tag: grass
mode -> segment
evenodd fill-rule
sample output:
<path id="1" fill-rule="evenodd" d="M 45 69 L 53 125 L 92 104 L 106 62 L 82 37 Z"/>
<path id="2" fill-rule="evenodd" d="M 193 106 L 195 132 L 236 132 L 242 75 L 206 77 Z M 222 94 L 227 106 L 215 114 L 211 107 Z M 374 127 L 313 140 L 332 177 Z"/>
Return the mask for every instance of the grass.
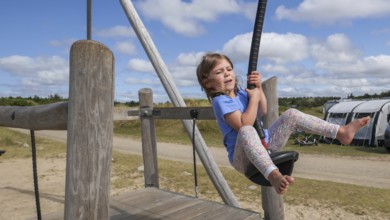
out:
<path id="1" fill-rule="evenodd" d="M 313 207 L 323 207 L 327 208 L 338 207 L 358 215 L 365 215 L 369 216 L 373 213 L 385 218 L 390 218 L 390 210 L 387 205 L 390 204 L 390 189 L 383 189 L 323 181 L 296 178 L 296 183 L 290 187 L 289 191 L 284 198 L 285 203 L 293 205 L 301 205 Z M 136 169 L 144 163 L 141 156 L 119 153 L 114 151 L 113 155 L 111 183 L 111 189 L 119 191 L 126 191 L 144 187 L 143 178 L 143 173 Z M 160 188 L 192 196 L 194 186 L 193 167 L 191 163 L 186 163 L 159 159 L 159 174 Z M 261 212 L 261 198 L 259 190 L 253 191 L 248 188 L 254 184 L 231 168 L 221 167 L 221 171 L 241 204 L 257 204 L 250 207 L 242 207 Z M 0 127 L 0 149 L 7 150 L 7 153 L 0 157 L 0 160 L 4 161 L 10 158 L 31 158 L 31 147 L 23 147 L 24 142 L 30 145 L 30 136 L 12 130 Z M 329 154 L 355 156 L 388 156 L 388 154 L 377 149 L 371 149 L 333 145 L 324 145 L 305 147 L 301 147 L 289 143 L 286 149 L 292 149 L 304 153 Z M 37 154 L 38 158 L 50 158 L 63 157 L 66 151 L 66 147 L 64 143 L 49 140 L 36 137 Z M 221 202 L 222 201 L 203 167 L 198 165 L 198 182 L 200 198 Z M 137 132 L 135 125 L 133 131 L 128 133 Z M 205 124 L 205 129 L 212 129 L 206 127 L 210 126 Z M 161 129 L 161 131 L 172 129 Z"/>
<path id="2" fill-rule="evenodd" d="M 2 155 L 0 159 L 13 158 L 30 158 L 32 153 L 31 150 L 31 140 L 30 135 L 26 135 L 16 131 L 2 127 L 0 127 L 0 150 L 7 150 L 6 154 Z M 66 151 L 66 147 L 65 143 L 63 143 L 35 136 L 36 148 L 36 153 L 38 158 L 49 158 L 56 157 L 61 155 L 65 155 Z"/>

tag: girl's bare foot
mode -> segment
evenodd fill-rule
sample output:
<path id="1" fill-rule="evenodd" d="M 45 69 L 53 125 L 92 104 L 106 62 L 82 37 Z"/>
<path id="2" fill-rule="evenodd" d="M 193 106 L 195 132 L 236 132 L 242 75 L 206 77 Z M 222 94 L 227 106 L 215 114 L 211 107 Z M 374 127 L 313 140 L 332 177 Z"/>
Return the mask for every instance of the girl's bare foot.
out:
<path id="1" fill-rule="evenodd" d="M 285 194 L 283 193 L 287 192 L 288 186 L 294 182 L 294 178 L 290 176 L 284 175 L 283 175 L 276 169 L 277 170 L 273 170 L 269 175 L 268 178 L 271 184 L 274 188 L 276 192 L 280 195 Z"/>
<path id="2" fill-rule="evenodd" d="M 336 137 L 342 144 L 346 145 L 350 144 L 354 137 L 356 133 L 356 132 L 366 125 L 367 125 L 370 119 L 370 118 L 368 115 L 367 117 L 356 119 L 348 124 L 340 127 Z"/>

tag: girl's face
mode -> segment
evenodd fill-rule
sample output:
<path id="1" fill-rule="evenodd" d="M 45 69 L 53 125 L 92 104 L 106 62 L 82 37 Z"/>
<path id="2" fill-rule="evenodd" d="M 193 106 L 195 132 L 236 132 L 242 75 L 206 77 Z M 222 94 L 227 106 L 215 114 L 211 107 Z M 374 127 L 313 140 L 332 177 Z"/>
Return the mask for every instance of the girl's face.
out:
<path id="1" fill-rule="evenodd" d="M 208 78 L 210 79 L 212 83 L 211 87 L 212 87 L 216 90 L 222 92 L 231 97 L 235 97 L 235 93 L 234 90 L 236 81 L 235 80 L 235 75 L 233 69 L 233 68 L 230 63 L 226 60 L 225 59 L 221 59 L 216 66 L 212 69 Z"/>

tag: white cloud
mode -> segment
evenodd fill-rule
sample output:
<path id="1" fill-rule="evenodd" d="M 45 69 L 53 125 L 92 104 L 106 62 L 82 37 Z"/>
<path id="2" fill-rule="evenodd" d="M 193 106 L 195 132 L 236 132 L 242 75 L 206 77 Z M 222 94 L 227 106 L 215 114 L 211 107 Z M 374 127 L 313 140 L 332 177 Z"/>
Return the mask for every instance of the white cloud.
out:
<path id="1" fill-rule="evenodd" d="M 358 78 L 360 77 L 365 78 L 369 77 L 370 78 L 375 78 L 378 80 L 383 80 L 384 78 L 388 78 L 390 67 L 390 55 L 380 55 L 376 56 L 372 56 L 363 58 L 356 61 L 347 65 L 342 63 L 337 64 L 333 63 L 325 66 L 320 66 L 329 72 L 329 74 L 335 75 L 339 78 Z"/>
<path id="2" fill-rule="evenodd" d="M 266 58 L 278 63 L 293 62 L 300 61 L 308 57 L 309 51 L 309 43 L 305 36 L 300 34 L 288 33 L 284 34 L 272 33 L 265 33 L 262 40 L 265 43 L 260 46 L 260 53 Z"/>
<path id="3" fill-rule="evenodd" d="M 58 94 L 66 98 L 69 85 L 69 63 L 62 58 L 57 56 L 47 57 L 40 57 L 34 58 L 26 56 L 15 55 L 7 57 L 0 58 L 0 69 L 4 70 L 10 75 L 6 77 L 9 82 L 10 78 L 17 85 L 10 87 L 10 91 L 2 91 L 1 94 L 12 93 L 13 95 L 24 96 L 29 96 L 36 95 L 44 97 L 48 94 Z"/>
<path id="4" fill-rule="evenodd" d="M 15 55 L 3 58 L 0 58 L 0 68 L 5 70 L 11 74 L 15 75 L 32 77 L 45 80 L 53 80 L 60 81 L 68 79 L 69 71 L 68 63 L 62 58 L 58 56 L 46 57 L 41 57 L 33 58 L 25 56 Z"/>
<path id="5" fill-rule="evenodd" d="M 129 42 L 116 42 L 114 46 L 114 49 L 120 53 L 123 54 L 129 55 L 133 55 L 137 54 L 136 46 L 133 44 Z"/>
<path id="6" fill-rule="evenodd" d="M 105 38 L 125 37 L 132 37 L 136 36 L 133 30 L 128 26 L 124 26 L 118 25 L 107 29 L 97 30 L 95 31 L 97 36 Z"/>
<path id="7" fill-rule="evenodd" d="M 356 61 L 360 57 L 360 52 L 356 49 L 353 46 L 349 39 L 343 34 L 334 34 L 329 36 L 326 40 L 326 42 L 314 43 L 311 46 L 311 53 L 313 57 L 317 60 L 317 67 L 327 66 L 332 63 L 338 63 L 336 64 L 342 63 L 344 64 Z"/>
<path id="8" fill-rule="evenodd" d="M 205 53 L 206 52 L 199 52 L 195 53 L 183 53 L 179 54 L 177 58 L 179 65 L 197 65 L 200 61 L 202 57 Z"/>
<path id="9" fill-rule="evenodd" d="M 159 21 L 164 25 L 178 33 L 188 36 L 198 36 L 204 32 L 204 27 L 202 26 L 202 22 L 212 22 L 217 20 L 219 16 L 227 14 L 238 13 L 240 10 L 239 4 L 234 0 L 196 0 L 189 2 L 178 0 L 146 0 L 144 1 L 137 2 L 136 6 L 146 18 L 147 18 Z"/>
<path id="10" fill-rule="evenodd" d="M 390 80 L 388 76 L 390 67 L 390 56 L 386 55 L 369 56 L 363 57 L 361 52 L 355 47 L 350 39 L 344 34 L 337 33 L 330 35 L 322 41 L 317 39 L 309 39 L 301 34 L 291 33 L 280 34 L 276 33 L 263 33 L 262 44 L 260 49 L 261 71 L 264 71 L 263 75 L 264 79 L 274 76 L 278 77 L 278 88 L 280 97 L 293 96 L 338 96 L 345 97 L 351 93 L 358 95 L 367 92 L 371 94 L 387 91 Z M 195 68 L 204 52 L 182 53 L 177 57 L 175 65 L 170 65 L 169 69 L 177 86 L 181 87 L 185 91 L 184 86 L 198 86 L 195 73 Z M 228 55 L 235 62 L 236 74 L 241 74 L 239 69 L 246 65 L 249 55 L 250 44 L 252 35 L 251 33 L 247 33 L 235 36 L 224 45 L 222 52 Z"/>
<path id="11" fill-rule="evenodd" d="M 364 18 L 382 17 L 389 16 L 390 12 L 390 5 L 388 0 L 374 0 L 366 1 L 344 0 L 340 1 L 340 0 L 305 0 L 296 8 L 287 8 L 283 5 L 278 7 L 275 12 L 276 18 L 282 20 L 284 19 L 298 22 L 303 21 L 320 24 L 332 24 L 338 22 L 343 22 L 355 19 Z"/>
<path id="12" fill-rule="evenodd" d="M 78 40 L 79 39 L 73 38 L 67 38 L 69 39 L 57 40 L 53 40 L 49 42 L 49 46 L 50 45 L 54 47 L 63 47 L 70 48 L 70 47 L 74 42 Z"/>
<path id="13" fill-rule="evenodd" d="M 249 53 L 251 45 L 252 36 L 252 32 L 248 33 L 242 34 L 236 36 L 227 42 L 223 47 L 222 52 L 226 54 L 233 60 L 237 62 L 248 60 L 249 56 Z"/>
<path id="14" fill-rule="evenodd" d="M 198 85 L 198 83 L 196 75 L 196 66 L 194 65 L 185 65 L 179 66 L 181 65 L 170 66 L 169 70 L 176 85 L 179 86 L 189 86 Z"/>
<path id="15" fill-rule="evenodd" d="M 390 68 L 390 56 L 382 54 L 381 55 L 362 57 L 362 52 L 356 48 L 346 35 L 338 33 L 330 35 L 323 41 L 309 39 L 302 35 L 291 33 L 282 34 L 272 33 L 264 33 L 262 39 L 259 58 L 263 61 L 260 68 L 265 78 L 273 76 L 278 77 L 278 87 L 280 91 L 280 96 L 341 96 L 349 94 L 379 93 L 388 90 L 390 79 L 388 76 Z M 236 62 L 247 61 L 249 54 L 251 33 L 247 33 L 235 37 L 226 43 L 222 51 L 228 54 Z"/>
<path id="16" fill-rule="evenodd" d="M 305 36 L 298 34 L 289 33 L 285 34 L 269 33 L 263 33 L 260 47 L 259 58 L 263 58 L 271 60 L 275 62 L 280 63 L 299 61 L 305 59 L 308 55 L 309 51 L 309 47 L 308 42 Z M 229 55 L 233 60 L 240 61 L 248 60 L 249 56 L 252 38 L 252 32 L 238 35 L 226 43 L 223 48 L 223 52 Z"/>
<path id="17" fill-rule="evenodd" d="M 245 17 L 246 17 L 252 21 L 254 21 L 256 16 L 257 6 L 258 8 L 258 3 L 257 1 L 251 2 L 243 2 L 241 1 L 237 3 L 241 6 L 241 10 Z"/>
<path id="18" fill-rule="evenodd" d="M 3 58 L 0 58 L 0 68 L 10 72 L 12 74 L 24 75 L 28 75 L 32 72 L 38 67 L 36 63 L 32 58 L 25 56 L 14 55 L 12 56 L 7 57 Z"/>
<path id="19" fill-rule="evenodd" d="M 126 79 L 125 82 L 129 84 L 135 84 L 139 85 L 137 84 L 150 85 L 155 85 L 159 83 L 158 79 L 157 78 L 153 79 L 149 78 L 140 78 L 130 77 Z"/>
<path id="20" fill-rule="evenodd" d="M 155 72 L 153 67 L 151 63 L 147 60 L 141 59 L 132 59 L 128 62 L 127 67 L 128 69 L 134 71 L 148 73 L 153 73 Z"/>

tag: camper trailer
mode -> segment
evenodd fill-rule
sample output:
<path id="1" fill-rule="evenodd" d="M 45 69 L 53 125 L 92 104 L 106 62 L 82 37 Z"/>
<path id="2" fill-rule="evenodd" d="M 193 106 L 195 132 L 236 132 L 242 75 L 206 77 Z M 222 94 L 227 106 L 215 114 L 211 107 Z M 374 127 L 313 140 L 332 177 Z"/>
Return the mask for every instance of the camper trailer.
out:
<path id="1" fill-rule="evenodd" d="M 344 125 L 348 123 L 351 119 L 353 112 L 354 109 L 359 105 L 365 101 L 342 101 L 332 105 L 328 110 L 327 113 L 325 120 L 335 124 Z"/>
<path id="2" fill-rule="evenodd" d="M 357 132 L 352 143 L 353 145 L 366 146 L 384 146 L 385 142 L 385 131 L 389 123 L 390 119 L 390 99 L 376 99 L 378 100 L 341 101 L 329 108 L 328 112 L 325 118 L 329 122 L 337 124 L 344 125 L 355 119 L 360 118 L 367 116 L 371 117 L 369 124 Z M 323 139 L 328 141 L 330 139 Z"/>
<path id="3" fill-rule="evenodd" d="M 362 103 L 353 110 L 353 114 L 352 119 L 361 118 L 367 116 L 371 117 L 369 124 L 361 129 L 357 132 L 354 138 L 354 142 L 359 145 L 378 146 L 384 146 L 384 136 L 386 128 L 390 120 L 390 99 L 381 99 L 379 100 L 372 100 Z"/>

